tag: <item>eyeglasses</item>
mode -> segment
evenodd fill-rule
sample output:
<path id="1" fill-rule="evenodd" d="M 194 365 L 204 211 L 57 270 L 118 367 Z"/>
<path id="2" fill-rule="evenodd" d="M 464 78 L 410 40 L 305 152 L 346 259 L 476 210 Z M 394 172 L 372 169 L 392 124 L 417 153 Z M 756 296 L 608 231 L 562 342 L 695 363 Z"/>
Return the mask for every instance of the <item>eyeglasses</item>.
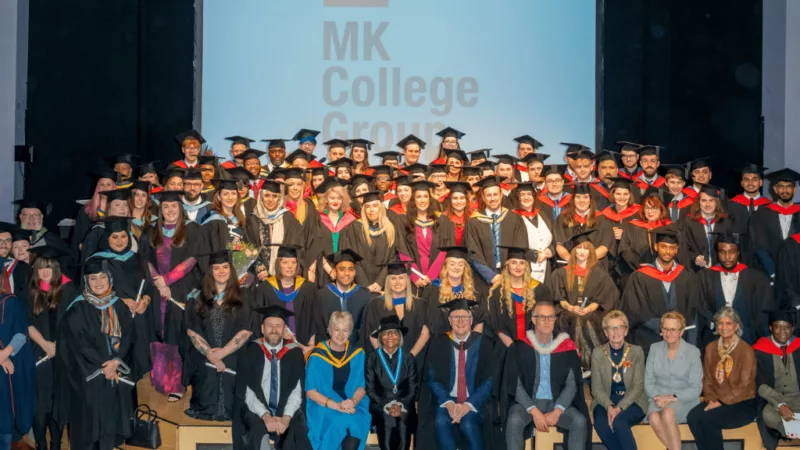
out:
<path id="1" fill-rule="evenodd" d="M 460 321 L 468 321 L 472 319 L 472 316 L 470 315 L 459 315 L 457 316 L 450 316 L 450 319 L 457 322 Z"/>
<path id="2" fill-rule="evenodd" d="M 555 321 L 556 317 L 555 315 L 546 315 L 548 316 L 542 315 L 533 315 L 534 319 L 544 322 L 551 322 Z"/>
<path id="3" fill-rule="evenodd" d="M 606 330 L 610 332 L 614 332 L 623 331 L 627 329 L 628 327 L 624 325 L 619 325 L 621 326 L 609 326 L 605 327 Z"/>
<path id="4" fill-rule="evenodd" d="M 677 333 L 682 331 L 684 329 L 680 328 L 661 328 L 662 333 Z"/>

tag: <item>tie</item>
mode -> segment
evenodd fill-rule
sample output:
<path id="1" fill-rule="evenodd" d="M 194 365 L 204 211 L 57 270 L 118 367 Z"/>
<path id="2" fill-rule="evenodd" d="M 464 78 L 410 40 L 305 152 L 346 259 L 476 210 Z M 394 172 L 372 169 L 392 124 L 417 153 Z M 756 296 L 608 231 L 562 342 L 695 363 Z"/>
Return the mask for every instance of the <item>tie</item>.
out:
<path id="1" fill-rule="evenodd" d="M 711 264 L 712 259 L 711 255 L 713 250 L 711 233 L 713 232 L 713 218 L 711 221 L 707 221 L 707 234 L 706 232 L 707 240 L 708 252 L 707 267 Z"/>
<path id="2" fill-rule="evenodd" d="M 556 221 L 560 213 L 560 198 L 555 200 L 554 199 L 553 215 L 553 219 Z"/>
<path id="3" fill-rule="evenodd" d="M 499 216 L 496 214 L 492 214 L 492 222 L 491 226 L 493 251 L 495 262 L 495 267 L 498 268 L 501 266 L 500 255 L 500 229 L 499 224 L 497 220 Z"/>
<path id="4" fill-rule="evenodd" d="M 780 347 L 781 349 L 782 355 L 781 360 L 785 368 L 785 365 L 786 367 L 788 360 L 787 351 L 787 347 L 788 346 L 784 345 Z"/>
<path id="5" fill-rule="evenodd" d="M 464 342 L 460 342 L 459 347 L 458 362 L 458 366 L 457 368 L 458 372 L 457 395 L 457 403 L 460 404 L 465 403 L 467 395 L 466 382 L 466 368 Z"/>
<path id="6" fill-rule="evenodd" d="M 676 202 L 672 202 L 671 213 L 671 219 L 674 223 L 678 220 L 679 216 L 679 212 L 678 203 Z"/>
<path id="7" fill-rule="evenodd" d="M 278 393 L 278 361 L 275 349 L 271 351 L 272 356 L 271 361 L 270 376 L 270 392 L 269 403 L 268 405 L 271 415 L 275 416 L 277 411 Z"/>
<path id="8" fill-rule="evenodd" d="M 750 197 L 749 202 L 749 209 L 748 207 L 749 214 L 751 214 L 752 215 L 755 211 L 754 199 Z"/>

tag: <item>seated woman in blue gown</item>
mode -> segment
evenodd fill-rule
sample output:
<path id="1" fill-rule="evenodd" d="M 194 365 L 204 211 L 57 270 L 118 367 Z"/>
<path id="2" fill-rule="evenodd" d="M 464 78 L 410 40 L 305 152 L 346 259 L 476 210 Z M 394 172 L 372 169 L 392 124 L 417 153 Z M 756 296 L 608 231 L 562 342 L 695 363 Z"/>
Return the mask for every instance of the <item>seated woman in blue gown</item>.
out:
<path id="1" fill-rule="evenodd" d="M 309 430 L 309 440 L 315 450 L 342 449 L 364 449 L 371 421 L 369 409 L 369 399 L 366 395 L 364 374 L 365 358 L 362 348 L 351 348 L 348 340 L 353 326 L 353 318 L 349 312 L 334 312 L 331 316 L 328 328 L 329 339 L 318 344 L 312 352 L 307 363 L 305 385 L 307 398 L 306 411 Z"/>

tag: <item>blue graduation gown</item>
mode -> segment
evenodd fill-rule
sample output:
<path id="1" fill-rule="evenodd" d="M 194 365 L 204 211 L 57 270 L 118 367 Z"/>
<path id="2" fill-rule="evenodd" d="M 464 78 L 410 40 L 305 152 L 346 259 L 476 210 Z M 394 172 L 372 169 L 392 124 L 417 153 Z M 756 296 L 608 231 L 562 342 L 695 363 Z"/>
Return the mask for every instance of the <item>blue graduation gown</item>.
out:
<path id="1" fill-rule="evenodd" d="M 31 343 L 29 338 L 24 346 L 18 350 L 16 355 L 9 357 L 14 366 L 14 372 L 11 376 L 0 370 L 0 434 L 12 434 L 12 439 L 17 440 L 29 431 L 32 424 L 35 404 L 35 396 L 36 376 Z M 14 335 L 19 333 L 27 336 L 28 328 L 28 320 L 25 306 L 21 300 L 14 295 L 0 296 L 0 350 L 9 344 Z"/>

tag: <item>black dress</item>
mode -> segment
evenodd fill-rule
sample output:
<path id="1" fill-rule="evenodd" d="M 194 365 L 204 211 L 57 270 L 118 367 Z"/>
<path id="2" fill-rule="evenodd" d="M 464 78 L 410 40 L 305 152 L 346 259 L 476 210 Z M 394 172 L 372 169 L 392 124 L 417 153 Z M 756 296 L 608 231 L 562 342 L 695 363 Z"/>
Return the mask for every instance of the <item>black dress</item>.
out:
<path id="1" fill-rule="evenodd" d="M 416 402 L 421 378 L 415 361 L 411 356 L 409 352 L 403 349 L 397 349 L 391 357 L 381 350 L 371 352 L 366 358 L 365 377 L 366 392 L 370 399 L 370 412 L 377 430 L 379 445 L 382 450 L 396 449 L 409 450 L 411 437 L 416 427 Z M 392 402 L 400 403 L 402 410 L 400 417 L 395 418 L 385 412 L 385 408 Z M 399 358 L 402 359 L 395 385 L 391 378 L 396 372 Z M 392 375 L 388 374 L 381 355 Z"/>

